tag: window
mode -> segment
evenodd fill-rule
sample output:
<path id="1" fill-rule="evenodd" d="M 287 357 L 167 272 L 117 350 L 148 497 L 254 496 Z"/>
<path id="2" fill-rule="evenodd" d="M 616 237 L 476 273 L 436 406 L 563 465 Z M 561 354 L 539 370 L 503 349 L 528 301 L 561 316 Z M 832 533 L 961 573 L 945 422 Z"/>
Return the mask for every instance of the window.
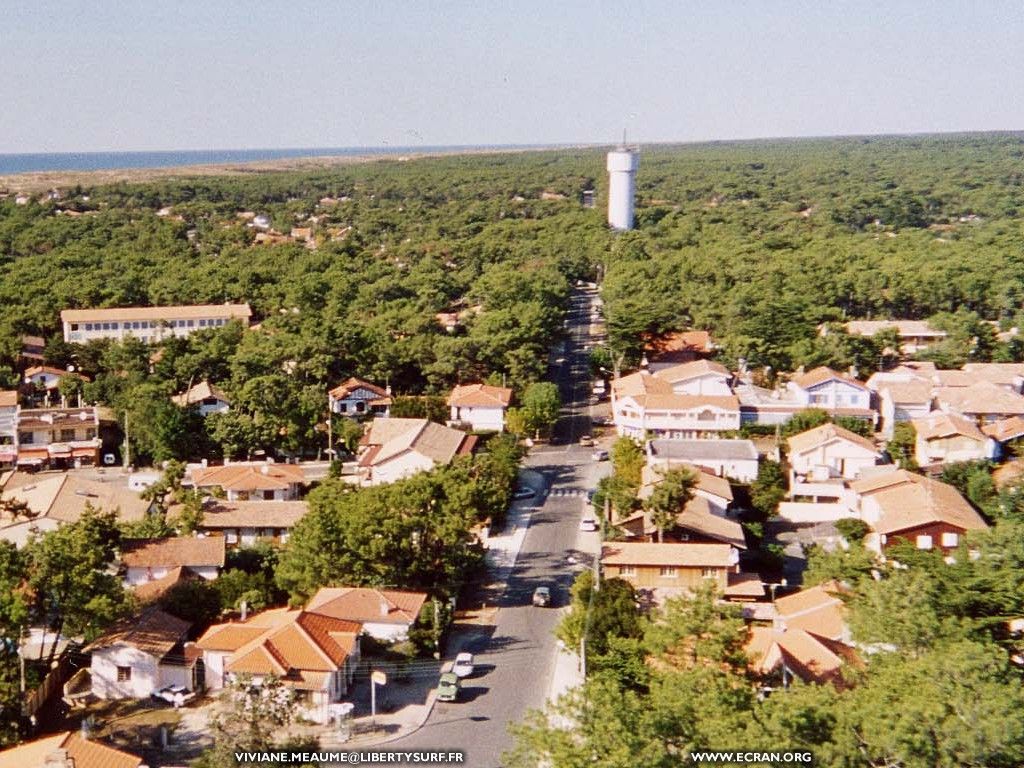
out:
<path id="1" fill-rule="evenodd" d="M 922 534 L 916 537 L 916 545 L 917 549 L 926 550 L 930 550 L 934 544 L 931 536 Z"/>
<path id="2" fill-rule="evenodd" d="M 30 432 L 23 432 L 19 434 L 19 443 L 23 445 L 29 445 L 34 443 L 34 433 Z"/>
<path id="3" fill-rule="evenodd" d="M 133 321 L 132 326 L 133 329 L 140 329 L 142 324 L 140 321 Z"/>
<path id="4" fill-rule="evenodd" d="M 715 413 L 709 410 L 704 410 L 699 413 L 697 417 L 699 421 L 711 421 L 715 420 Z"/>
<path id="5" fill-rule="evenodd" d="M 620 576 L 635 576 L 636 572 L 635 567 L 630 565 L 624 565 L 620 566 L 619 573 Z"/>
<path id="6" fill-rule="evenodd" d="M 702 578 L 708 579 L 712 579 L 717 578 L 717 569 L 705 567 L 701 569 L 701 574 Z"/>
<path id="7" fill-rule="evenodd" d="M 71 331 L 75 331 L 79 330 L 79 324 L 75 323 L 71 323 Z"/>
<path id="8" fill-rule="evenodd" d="M 96 438 L 96 428 L 86 428 L 85 439 L 88 440 L 92 440 Z"/>
<path id="9" fill-rule="evenodd" d="M 348 404 L 344 402 L 339 402 L 338 407 L 338 412 L 342 414 L 347 413 L 348 408 Z"/>
<path id="10" fill-rule="evenodd" d="M 92 331 L 93 329 L 93 324 L 91 323 L 85 323 L 84 327 L 86 331 Z M 72 328 L 74 331 L 75 327 L 73 324 Z"/>
<path id="11" fill-rule="evenodd" d="M 676 567 L 666 566 L 662 566 L 659 571 L 659 576 L 663 578 L 673 578 L 677 577 L 678 573 Z"/>
<path id="12" fill-rule="evenodd" d="M 199 327 L 206 327 L 207 323 L 207 319 L 200 319 L 199 322 Z"/>
<path id="13" fill-rule="evenodd" d="M 74 429 L 61 429 L 60 434 L 60 442 L 73 442 L 76 438 L 76 434 Z"/>
<path id="14" fill-rule="evenodd" d="M 361 400 L 356 402 L 355 407 L 357 413 L 364 413 L 366 408 L 366 402 Z"/>
<path id="15" fill-rule="evenodd" d="M 959 542 L 959 535 L 955 532 L 944 532 L 941 541 L 943 547 L 957 547 Z"/>
<path id="16" fill-rule="evenodd" d="M 196 326 L 195 325 L 195 321 L 191 319 L 187 321 L 187 327 L 191 328 Z"/>
<path id="17" fill-rule="evenodd" d="M 123 682 L 130 681 L 132 671 L 131 667 L 121 666 L 116 666 L 117 674 L 117 682 Z"/>

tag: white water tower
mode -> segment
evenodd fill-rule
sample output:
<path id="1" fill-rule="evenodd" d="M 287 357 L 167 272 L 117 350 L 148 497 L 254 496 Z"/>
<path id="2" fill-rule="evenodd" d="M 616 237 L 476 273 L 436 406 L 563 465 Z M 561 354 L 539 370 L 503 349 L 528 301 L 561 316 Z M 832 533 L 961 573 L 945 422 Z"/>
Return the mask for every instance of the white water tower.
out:
<path id="1" fill-rule="evenodd" d="M 634 218 L 635 176 L 639 162 L 638 150 L 629 148 L 624 143 L 607 154 L 607 170 L 609 174 L 608 224 L 615 230 L 629 230 L 633 228 Z"/>

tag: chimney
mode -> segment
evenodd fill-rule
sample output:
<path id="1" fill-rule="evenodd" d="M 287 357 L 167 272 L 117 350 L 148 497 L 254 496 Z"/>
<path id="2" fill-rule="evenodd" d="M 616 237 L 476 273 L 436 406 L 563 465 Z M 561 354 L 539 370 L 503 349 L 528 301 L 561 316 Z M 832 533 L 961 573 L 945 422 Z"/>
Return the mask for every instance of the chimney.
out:
<path id="1" fill-rule="evenodd" d="M 261 467 L 261 473 L 264 475 L 269 475 L 269 465 L 265 464 Z"/>
<path id="2" fill-rule="evenodd" d="M 247 600 L 242 600 L 240 604 L 240 620 L 244 622 L 247 618 L 248 610 Z"/>
<path id="3" fill-rule="evenodd" d="M 390 610 L 390 606 L 383 598 L 380 602 L 380 606 L 381 616 L 385 617 L 389 614 Z"/>
<path id="4" fill-rule="evenodd" d="M 851 365 L 848 370 L 848 374 L 850 378 L 857 379 L 858 375 L 858 370 L 855 365 Z"/>

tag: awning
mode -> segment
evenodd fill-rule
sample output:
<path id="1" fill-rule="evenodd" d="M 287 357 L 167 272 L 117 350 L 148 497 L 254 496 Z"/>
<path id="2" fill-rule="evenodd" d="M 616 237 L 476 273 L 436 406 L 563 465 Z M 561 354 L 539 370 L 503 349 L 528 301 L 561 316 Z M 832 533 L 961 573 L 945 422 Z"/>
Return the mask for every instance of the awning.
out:
<path id="1" fill-rule="evenodd" d="M 70 457 L 72 452 L 70 445 L 62 443 L 53 443 L 48 446 L 48 452 L 50 456 L 59 457 Z"/>
<path id="2" fill-rule="evenodd" d="M 21 448 L 18 453 L 17 463 L 28 465 L 40 465 L 50 457 L 47 448 Z"/>
<path id="3" fill-rule="evenodd" d="M 74 447 L 70 455 L 75 458 L 95 458 L 97 455 L 98 448 L 92 447 Z"/>

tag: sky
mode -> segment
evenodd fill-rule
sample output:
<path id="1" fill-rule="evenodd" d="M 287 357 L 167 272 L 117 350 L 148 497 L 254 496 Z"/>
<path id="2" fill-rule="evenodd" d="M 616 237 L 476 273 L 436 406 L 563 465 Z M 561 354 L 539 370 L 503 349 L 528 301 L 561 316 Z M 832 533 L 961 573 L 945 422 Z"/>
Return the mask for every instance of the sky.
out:
<path id="1" fill-rule="evenodd" d="M 765 137 L 1024 129 L 1024 2 L 1004 0 L 848 2 L 840 0 L 697 0 L 611 2 L 383 1 L 142 0 L 0 0 L 0 153 L 192 149 L 612 143 L 625 131 L 636 142 L 704 141 Z"/>

